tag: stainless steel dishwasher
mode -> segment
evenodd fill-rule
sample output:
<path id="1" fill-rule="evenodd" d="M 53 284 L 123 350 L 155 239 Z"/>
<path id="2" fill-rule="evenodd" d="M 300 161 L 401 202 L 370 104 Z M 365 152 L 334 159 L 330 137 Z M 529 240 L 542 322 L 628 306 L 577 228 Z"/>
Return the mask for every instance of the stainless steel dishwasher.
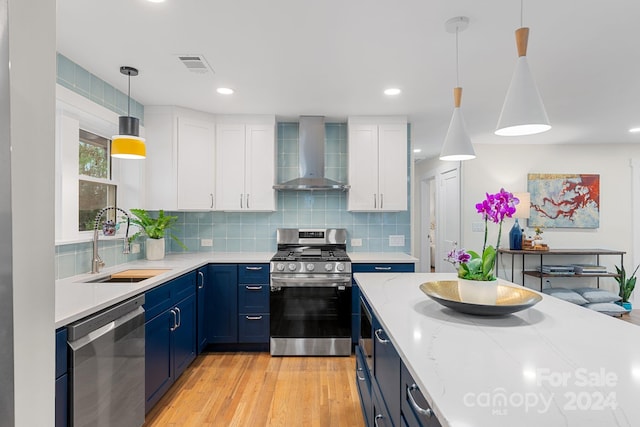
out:
<path id="1" fill-rule="evenodd" d="M 90 426 L 95 427 L 139 427 L 144 423 L 145 409 L 145 337 L 144 294 L 111 307 L 68 326 L 68 343 L 71 349 L 70 372 L 70 415 L 72 427 Z"/>

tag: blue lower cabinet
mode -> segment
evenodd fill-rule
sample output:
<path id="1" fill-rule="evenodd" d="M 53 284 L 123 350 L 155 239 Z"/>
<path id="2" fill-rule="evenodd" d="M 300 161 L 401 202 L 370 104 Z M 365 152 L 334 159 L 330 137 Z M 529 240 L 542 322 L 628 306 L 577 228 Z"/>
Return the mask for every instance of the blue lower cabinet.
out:
<path id="1" fill-rule="evenodd" d="M 385 404 L 385 401 L 381 394 L 379 389 L 373 381 L 372 388 L 372 416 L 373 420 L 369 426 L 372 427 L 392 427 L 395 425 Z"/>
<path id="2" fill-rule="evenodd" d="M 167 310 L 152 319 L 147 321 L 145 325 L 145 393 L 146 397 L 145 406 L 145 411 L 148 412 L 159 400 L 169 388 L 172 384 L 174 380 L 173 372 L 171 339 L 174 316 L 170 310 Z"/>
<path id="3" fill-rule="evenodd" d="M 400 418 L 400 386 L 401 380 L 400 375 L 401 369 L 400 367 L 401 363 L 399 355 L 375 316 L 373 322 L 374 337 L 373 338 L 374 348 L 373 352 L 374 356 L 374 373 L 375 381 L 379 387 L 381 395 L 388 409 L 388 415 L 391 419 L 392 425 L 398 425 Z"/>
<path id="4" fill-rule="evenodd" d="M 194 271 L 172 280 L 149 291 L 145 295 L 145 314 L 146 318 L 145 329 L 145 409 L 147 413 L 154 406 L 190 363 L 195 359 L 197 346 L 196 313 L 196 272 Z"/>
<path id="5" fill-rule="evenodd" d="M 401 394 L 402 398 L 401 405 L 402 416 L 405 422 L 407 427 L 442 427 L 421 391 L 406 367 L 403 362 L 401 365 Z"/>
<path id="6" fill-rule="evenodd" d="M 208 343 L 208 336 L 206 312 L 206 295 L 207 291 L 210 286 L 209 282 L 210 278 L 209 269 L 208 265 L 197 270 L 196 287 L 196 302 L 197 306 L 196 315 L 197 345 L 197 353 L 200 354 L 205 348 Z"/>
<path id="7" fill-rule="evenodd" d="M 68 411 L 69 405 L 67 363 L 68 358 L 67 335 L 67 328 L 62 328 L 56 331 L 56 369 L 55 373 L 56 377 L 55 384 L 55 427 L 66 427 L 68 424 Z"/>
<path id="8" fill-rule="evenodd" d="M 238 264 L 213 264 L 209 266 L 210 278 L 207 283 L 205 306 L 206 320 L 205 319 L 208 336 L 208 343 L 213 344 L 232 344 L 238 342 Z"/>
<path id="9" fill-rule="evenodd" d="M 269 277 L 269 264 L 240 264 L 238 267 L 238 341 L 240 344 L 249 343 L 267 344 L 269 342 L 270 314 L 269 300 L 270 296 Z"/>
<path id="10" fill-rule="evenodd" d="M 373 408 L 371 390 L 371 380 L 368 369 L 361 350 L 359 346 L 356 346 L 356 384 L 358 389 L 364 421 L 366 426 L 372 426 Z"/>
<path id="11" fill-rule="evenodd" d="M 177 378 L 182 374 L 187 367 L 196 357 L 196 298 L 194 293 L 177 304 L 175 308 L 178 315 L 178 326 L 174 329 L 172 337 L 173 341 L 174 377 Z"/>

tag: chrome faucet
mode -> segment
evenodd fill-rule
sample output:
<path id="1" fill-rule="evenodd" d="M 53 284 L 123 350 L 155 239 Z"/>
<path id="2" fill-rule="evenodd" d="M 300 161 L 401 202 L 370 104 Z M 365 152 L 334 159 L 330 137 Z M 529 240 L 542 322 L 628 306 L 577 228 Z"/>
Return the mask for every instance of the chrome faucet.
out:
<path id="1" fill-rule="evenodd" d="M 128 237 L 130 222 L 130 216 L 126 211 L 120 208 L 112 206 L 108 206 L 100 210 L 96 216 L 94 222 L 93 250 L 92 267 L 91 272 L 92 274 L 99 273 L 100 268 L 104 266 L 104 263 L 98 253 L 98 232 L 100 224 L 100 220 L 105 212 L 112 210 L 121 211 L 127 219 L 127 225 L 124 242 L 123 254 L 130 254 L 130 243 Z"/>

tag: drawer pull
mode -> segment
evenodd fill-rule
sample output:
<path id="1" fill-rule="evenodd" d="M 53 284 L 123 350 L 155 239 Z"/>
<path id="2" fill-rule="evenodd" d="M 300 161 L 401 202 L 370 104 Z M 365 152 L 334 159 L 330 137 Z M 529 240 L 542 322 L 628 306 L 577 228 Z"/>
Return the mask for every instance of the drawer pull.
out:
<path id="1" fill-rule="evenodd" d="M 374 269 L 380 271 L 390 271 L 391 269 L 391 267 L 385 267 L 375 266 Z"/>
<path id="2" fill-rule="evenodd" d="M 377 329 L 374 334 L 375 334 L 377 340 L 382 344 L 386 344 L 390 342 L 390 340 L 381 338 L 380 335 L 383 331 L 382 329 Z"/>
<path id="3" fill-rule="evenodd" d="M 258 271 L 262 270 L 263 267 L 261 266 L 248 266 L 247 265 L 246 270 L 253 271 Z"/>
<path id="4" fill-rule="evenodd" d="M 263 286 L 261 285 L 257 286 L 253 286 L 247 285 L 246 284 L 245 289 L 250 290 L 262 290 Z"/>
<path id="5" fill-rule="evenodd" d="M 384 416 L 380 414 L 377 414 L 374 419 L 374 423 L 375 427 L 379 427 L 378 420 L 384 419 Z"/>
<path id="6" fill-rule="evenodd" d="M 246 316 L 246 320 L 262 320 L 263 316 L 261 315 L 259 316 Z"/>
<path id="7" fill-rule="evenodd" d="M 423 408 L 418 405 L 414 398 L 412 394 L 412 391 L 416 390 L 420 391 L 418 387 L 415 383 L 410 386 L 407 386 L 407 393 L 408 399 L 411 405 L 419 414 L 424 415 L 430 418 L 433 414 L 432 410 L 430 408 L 426 409 Z"/>
<path id="8" fill-rule="evenodd" d="M 366 380 L 365 376 L 360 377 L 359 373 L 364 371 L 363 370 L 362 368 L 357 368 L 356 372 L 356 376 L 359 381 L 364 381 Z"/>

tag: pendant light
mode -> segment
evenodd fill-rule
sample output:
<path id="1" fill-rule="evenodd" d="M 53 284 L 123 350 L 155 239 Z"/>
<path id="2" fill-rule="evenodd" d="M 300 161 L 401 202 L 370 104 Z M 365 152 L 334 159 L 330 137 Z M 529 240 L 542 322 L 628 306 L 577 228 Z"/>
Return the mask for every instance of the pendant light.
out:
<path id="1" fill-rule="evenodd" d="M 515 31 L 518 56 L 517 62 L 498 122 L 495 134 L 502 136 L 516 136 L 536 134 L 549 130 L 551 126 L 541 98 L 529 67 L 526 55 L 529 32 L 529 28 L 523 27 L 523 0 L 521 0 L 521 27 Z"/>
<path id="2" fill-rule="evenodd" d="M 460 108 L 462 95 L 462 89 L 459 85 L 458 36 L 459 32 L 463 31 L 468 27 L 469 19 L 466 17 L 457 17 L 449 19 L 445 24 L 446 31 L 456 34 L 456 86 L 454 89 L 454 108 L 453 115 L 440 154 L 440 160 L 449 161 L 461 161 L 473 159 L 476 157 L 471 141 L 468 134 L 462 113 Z"/>
<path id="3" fill-rule="evenodd" d="M 139 119 L 135 117 L 130 116 L 130 105 L 131 101 L 130 92 L 130 86 L 131 76 L 138 76 L 138 69 L 128 66 L 120 66 L 120 73 L 128 76 L 128 97 L 127 116 L 119 116 L 119 134 L 112 137 L 111 150 L 111 157 L 127 159 L 144 159 L 146 156 L 145 138 L 139 137 Z"/>

